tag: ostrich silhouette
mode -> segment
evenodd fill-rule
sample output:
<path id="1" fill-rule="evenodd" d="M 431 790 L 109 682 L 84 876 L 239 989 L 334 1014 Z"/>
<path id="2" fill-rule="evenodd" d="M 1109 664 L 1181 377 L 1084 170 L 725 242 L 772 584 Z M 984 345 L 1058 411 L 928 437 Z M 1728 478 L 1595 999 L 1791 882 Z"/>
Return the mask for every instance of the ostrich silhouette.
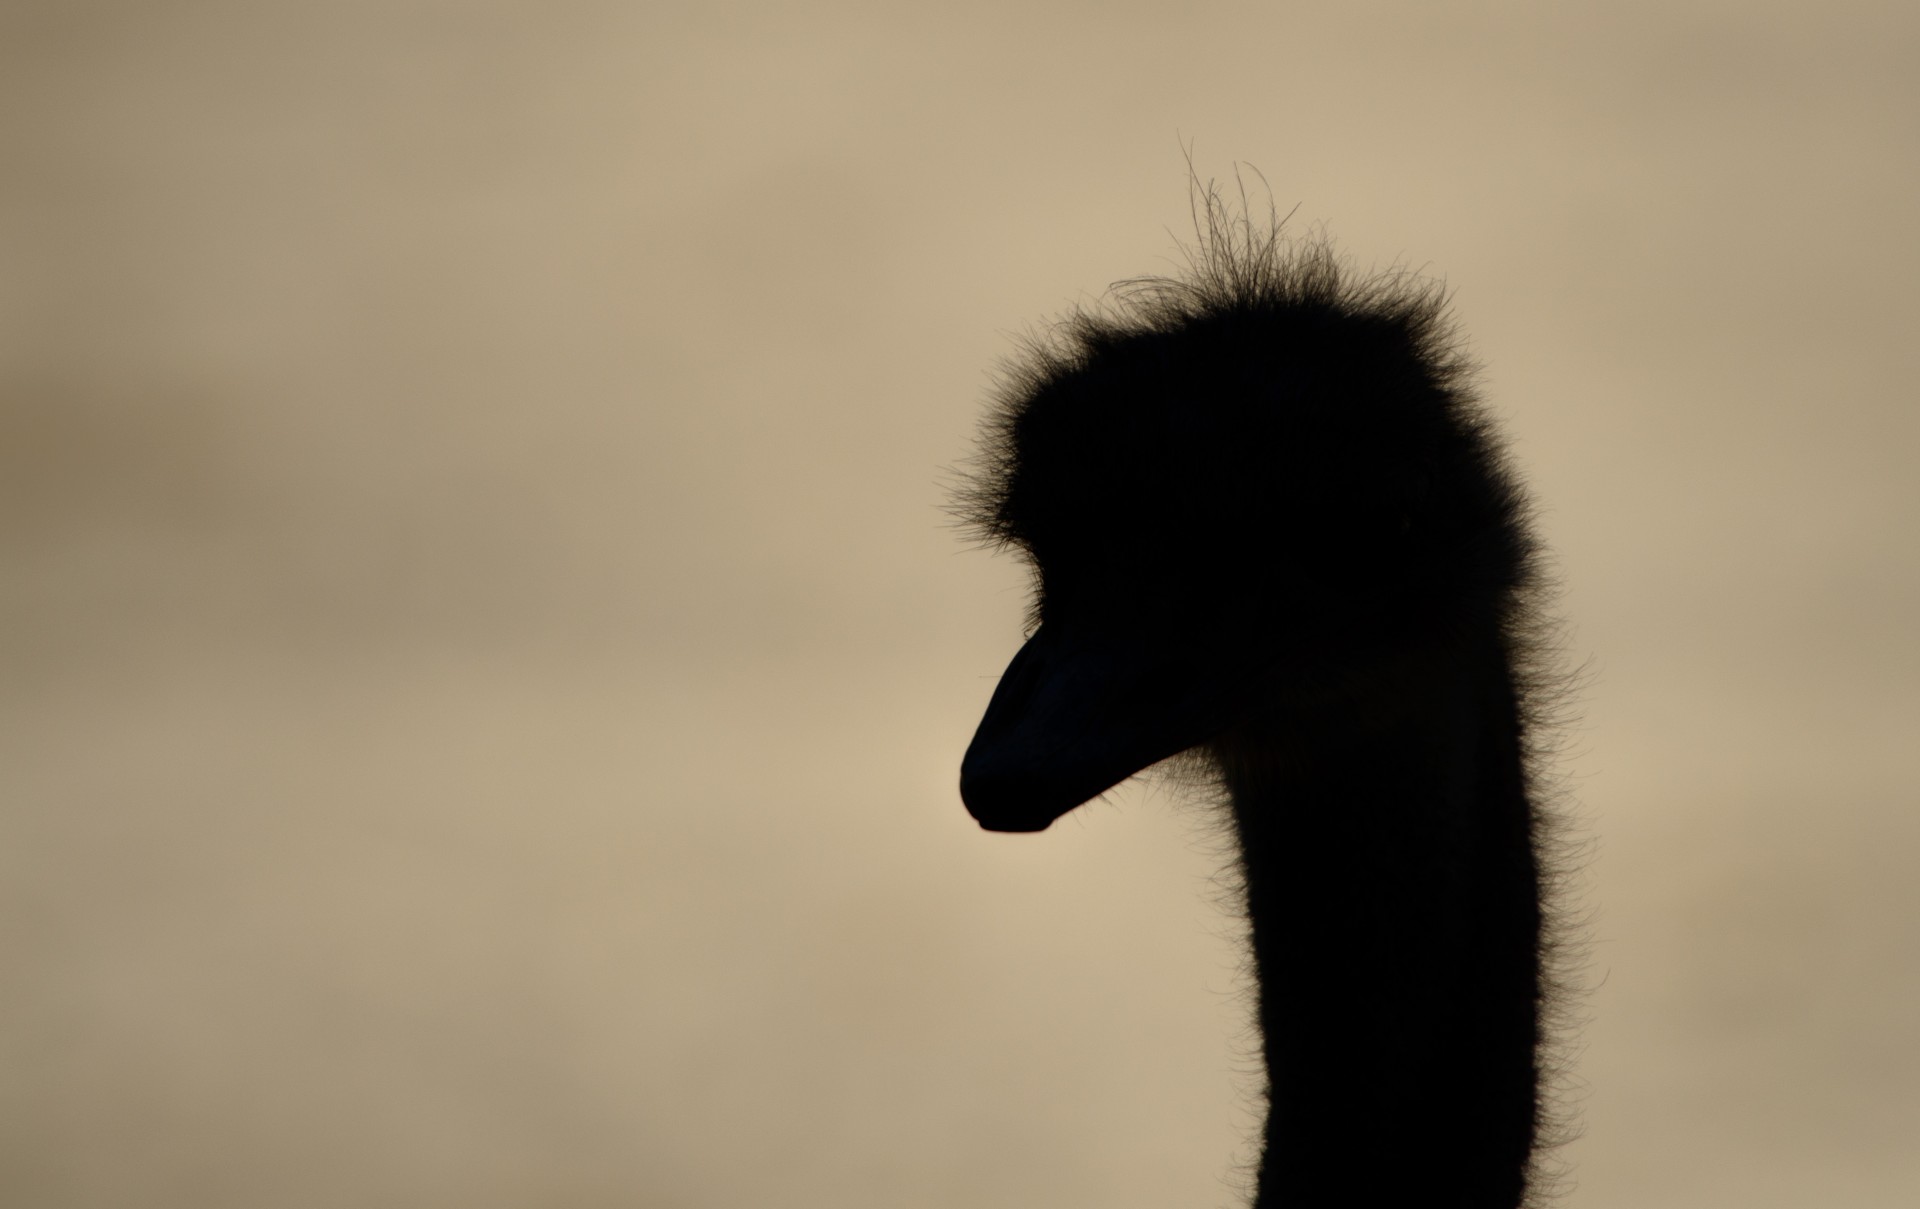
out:
<path id="1" fill-rule="evenodd" d="M 1535 1153 L 1543 1137 L 1542 1044 L 1553 985 L 1533 747 L 1548 683 L 1539 673 L 1539 578 L 1526 501 L 1475 398 L 1442 287 L 1404 272 L 1354 276 L 1323 241 L 1284 238 L 1280 218 L 1260 226 L 1195 181 L 1196 246 L 1184 274 L 1119 282 L 1104 306 L 1071 312 L 1006 371 L 956 510 L 981 539 L 1022 552 L 1036 573 L 1028 639 L 1002 677 L 961 766 L 961 796 L 986 830 L 1032 832 L 1146 767 L 1182 752 L 1227 801 L 1238 842 L 1269 1088 L 1254 1206 L 1510 1209 L 1542 1194 Z"/>

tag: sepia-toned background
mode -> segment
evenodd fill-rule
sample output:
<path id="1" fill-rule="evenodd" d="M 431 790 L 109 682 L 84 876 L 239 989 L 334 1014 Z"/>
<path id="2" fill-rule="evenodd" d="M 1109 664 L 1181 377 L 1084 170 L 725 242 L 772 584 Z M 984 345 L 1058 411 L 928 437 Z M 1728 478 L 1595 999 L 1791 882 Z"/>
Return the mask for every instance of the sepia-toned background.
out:
<path id="1" fill-rule="evenodd" d="M 1159 1209 L 1232 1205 L 1258 1081 L 1204 813 L 1137 784 L 1033 837 L 979 832 L 954 792 L 959 753 L 1021 629 L 1022 572 L 958 541 L 940 507 L 1010 336 L 1127 276 L 1171 268 L 1189 223 L 1185 147 L 1202 177 L 1244 178 L 1366 266 L 1408 265 L 1445 279 L 1557 552 L 1567 663 L 1588 668 L 1563 768 L 1592 850 L 1576 887 L 1591 941 L 1569 1206 L 1904 1209 L 1920 1202 L 1920 732 L 1919 375 L 1920 12 L 1900 3 L 799 3 L 13 0 L 0 17 L 0 1204 L 69 1207 Z"/>

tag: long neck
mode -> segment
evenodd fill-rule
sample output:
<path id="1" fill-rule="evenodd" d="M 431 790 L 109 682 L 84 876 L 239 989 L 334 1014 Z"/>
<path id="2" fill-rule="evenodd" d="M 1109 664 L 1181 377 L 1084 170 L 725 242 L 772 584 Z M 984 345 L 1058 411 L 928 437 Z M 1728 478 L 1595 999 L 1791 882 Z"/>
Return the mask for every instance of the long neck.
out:
<path id="1" fill-rule="evenodd" d="M 1523 1202 L 1536 1130 L 1541 992 L 1541 887 L 1523 766 L 1519 715 L 1504 648 L 1491 638 L 1475 651 L 1459 652 L 1380 702 L 1355 699 L 1282 712 L 1245 728 L 1213 748 L 1232 800 L 1242 851 L 1271 1097 L 1256 1209 L 1511 1209 Z"/>

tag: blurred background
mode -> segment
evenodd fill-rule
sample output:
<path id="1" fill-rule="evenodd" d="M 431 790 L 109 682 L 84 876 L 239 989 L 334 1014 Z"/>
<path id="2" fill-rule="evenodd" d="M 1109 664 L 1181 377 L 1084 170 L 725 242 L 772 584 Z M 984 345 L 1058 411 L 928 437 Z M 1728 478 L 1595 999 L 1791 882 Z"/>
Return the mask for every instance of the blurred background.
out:
<path id="1" fill-rule="evenodd" d="M 1170 269 L 1189 226 L 1185 143 L 1202 178 L 1255 166 L 1300 230 L 1320 223 L 1361 266 L 1405 264 L 1445 278 L 1557 554 L 1567 663 L 1589 667 L 1562 768 L 1592 850 L 1575 887 L 1592 943 L 1569 1207 L 1906 1207 L 1920 1202 L 1919 583 L 1917 195 L 1920 168 L 1920 9 L 1841 2 L 968 4 L 339 0 L 324 4 L 14 0 L 0 11 L 0 754 L 0 1203 L 24 1206 L 1139 1208 L 1233 1205 L 1259 1085 L 1215 839 L 1201 810 L 1138 784 L 1034 837 L 980 833 L 954 791 L 960 752 L 1021 630 L 1021 569 L 959 543 L 940 508 L 1010 336 L 1127 276 Z"/>

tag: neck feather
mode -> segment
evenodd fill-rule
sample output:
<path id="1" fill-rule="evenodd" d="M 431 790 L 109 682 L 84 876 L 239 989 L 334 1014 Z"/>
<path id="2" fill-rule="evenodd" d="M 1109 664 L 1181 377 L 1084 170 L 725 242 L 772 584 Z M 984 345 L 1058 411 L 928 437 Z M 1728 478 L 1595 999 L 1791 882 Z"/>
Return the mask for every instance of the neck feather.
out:
<path id="1" fill-rule="evenodd" d="M 1524 767 L 1520 714 L 1504 648 L 1491 641 L 1395 688 L 1385 702 L 1359 698 L 1278 710 L 1215 744 L 1211 751 L 1231 800 L 1241 849 L 1271 1093 L 1257 1209 L 1511 1209 L 1524 1201 L 1539 1110 L 1537 1058 L 1541 1001 L 1541 888 Z"/>

